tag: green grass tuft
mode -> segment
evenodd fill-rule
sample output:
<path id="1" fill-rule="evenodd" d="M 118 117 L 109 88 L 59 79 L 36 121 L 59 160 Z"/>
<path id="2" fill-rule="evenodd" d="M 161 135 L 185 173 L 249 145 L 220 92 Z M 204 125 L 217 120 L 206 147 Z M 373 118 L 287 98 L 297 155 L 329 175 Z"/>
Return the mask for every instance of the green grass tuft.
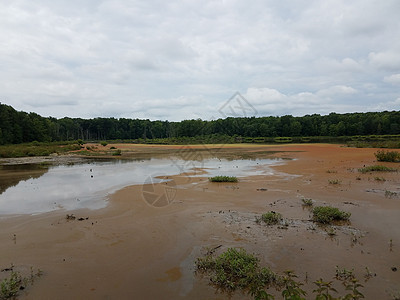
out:
<path id="1" fill-rule="evenodd" d="M 261 216 L 261 220 L 268 225 L 275 225 L 280 223 L 283 219 L 281 214 L 279 213 L 273 212 L 275 211 L 272 211 L 265 213 Z"/>
<path id="2" fill-rule="evenodd" d="M 278 278 L 278 276 L 268 268 L 259 266 L 259 259 L 253 255 L 248 253 L 242 249 L 229 248 L 223 253 L 216 257 L 209 254 L 196 260 L 196 264 L 197 270 L 211 275 L 210 282 L 219 289 L 225 291 L 232 292 L 236 290 L 240 290 L 246 292 L 255 296 L 260 295 L 265 295 L 265 291 L 264 288 L 269 286 L 275 282 Z"/>
<path id="3" fill-rule="evenodd" d="M 348 221 L 351 215 L 351 213 L 341 211 L 337 208 L 329 206 L 318 206 L 313 209 L 313 221 L 324 224 L 329 224 L 335 221 Z"/>
<path id="4" fill-rule="evenodd" d="M 397 172 L 398 170 L 394 168 L 386 167 L 388 166 L 376 165 L 372 165 L 374 166 L 369 166 L 361 168 L 360 168 L 357 170 L 362 173 L 375 172 L 373 171 L 380 172 Z"/>
<path id="5" fill-rule="evenodd" d="M 237 177 L 233 176 L 213 176 L 215 177 L 210 177 L 209 180 L 211 182 L 238 182 L 238 181 Z"/>

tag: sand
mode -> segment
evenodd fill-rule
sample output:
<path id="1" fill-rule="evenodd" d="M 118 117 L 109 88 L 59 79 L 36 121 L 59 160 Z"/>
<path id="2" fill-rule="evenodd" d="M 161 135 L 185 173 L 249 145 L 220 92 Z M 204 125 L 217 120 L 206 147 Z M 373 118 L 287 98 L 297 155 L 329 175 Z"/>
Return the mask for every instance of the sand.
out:
<path id="1" fill-rule="evenodd" d="M 257 156 L 269 156 L 287 158 L 282 165 L 273 167 L 276 174 L 244 178 L 237 183 L 209 183 L 206 177 L 191 177 L 186 174 L 170 177 L 173 181 L 149 187 L 129 186 L 112 195 L 106 208 L 92 211 L 86 210 L 69 212 L 61 211 L 31 216 L 0 217 L 0 268 L 6 268 L 13 264 L 23 273 L 32 267 L 42 269 L 43 275 L 19 295 L 21 299 L 226 299 L 227 295 L 218 293 L 208 283 L 208 278 L 195 273 L 195 259 L 205 253 L 207 247 L 220 246 L 218 254 L 230 247 L 240 247 L 257 255 L 263 264 L 280 273 L 289 269 L 308 282 L 304 287 L 310 295 L 315 286 L 311 283 L 318 279 L 333 280 L 336 266 L 352 269 L 365 287 L 361 289 L 367 299 L 392 299 L 392 295 L 400 291 L 400 173 L 360 174 L 357 169 L 366 165 L 376 164 L 374 153 L 376 149 L 347 148 L 335 144 L 269 146 L 263 145 L 226 145 L 219 153 L 226 156 L 234 156 L 238 153 Z M 332 227 L 337 235 L 330 237 L 325 228 L 310 222 L 310 211 L 302 206 L 301 198 L 312 198 L 316 205 L 331 205 L 351 213 L 351 223 Z M 117 145 L 119 149 L 139 155 L 173 155 L 182 150 L 180 146 Z M 255 218 L 270 210 L 281 213 L 288 222 L 287 228 L 257 224 Z M 237 292 L 232 299 L 252 299 Z M 196 146 L 203 155 L 212 155 L 202 146 Z M 373 276 L 365 283 L 366 267 Z M 76 215 L 76 220 L 66 220 L 66 213 Z M 379 163 L 398 168 L 398 164 Z M 399 193 L 391 197 L 384 191 Z M 335 286 L 338 290 L 343 291 L 338 281 Z M 337 179 L 341 184 L 328 183 Z M 375 179 L 384 177 L 385 181 Z"/>

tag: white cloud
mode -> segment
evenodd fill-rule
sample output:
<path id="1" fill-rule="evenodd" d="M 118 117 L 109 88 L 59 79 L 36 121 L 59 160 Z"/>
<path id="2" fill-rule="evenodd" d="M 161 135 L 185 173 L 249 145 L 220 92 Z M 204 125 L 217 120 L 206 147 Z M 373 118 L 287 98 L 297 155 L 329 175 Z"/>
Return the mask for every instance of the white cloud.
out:
<path id="1" fill-rule="evenodd" d="M 390 108 L 399 96 L 397 75 L 400 71 L 400 49 L 398 13 L 400 9 L 399 0 L 361 1 L 328 0 L 319 2 L 299 0 L 288 2 L 256 0 L 249 4 L 242 1 L 136 1 L 106 0 L 94 1 L 6 0 L 0 2 L 0 100 L 21 110 L 33 110 L 44 115 L 85 117 L 108 116 L 139 116 L 145 118 L 173 119 L 218 117 L 216 103 L 223 104 L 235 91 L 240 91 L 262 108 L 257 111 L 262 114 L 289 114 L 372 109 L 377 102 Z"/>
<path id="2" fill-rule="evenodd" d="M 400 85 L 400 74 L 393 74 L 389 76 L 385 76 L 384 78 L 384 82 L 390 83 L 394 85 Z"/>

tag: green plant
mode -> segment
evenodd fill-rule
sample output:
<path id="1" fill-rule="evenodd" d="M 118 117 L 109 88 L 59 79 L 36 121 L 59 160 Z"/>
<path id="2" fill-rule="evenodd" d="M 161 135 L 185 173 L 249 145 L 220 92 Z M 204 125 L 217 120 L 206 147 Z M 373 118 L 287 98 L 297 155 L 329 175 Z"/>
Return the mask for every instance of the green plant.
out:
<path id="1" fill-rule="evenodd" d="M 329 184 L 336 185 L 341 184 L 341 180 L 337 179 L 331 179 L 333 180 L 328 180 Z"/>
<path id="2" fill-rule="evenodd" d="M 3 279 L 3 280 L 0 285 L 0 299 L 10 299 L 15 297 L 22 286 L 22 278 L 19 272 L 16 272 L 12 270 L 10 276 L 7 278 Z"/>
<path id="3" fill-rule="evenodd" d="M 346 282 L 345 284 L 346 290 L 351 291 L 343 297 L 341 298 L 344 300 L 355 300 L 365 298 L 364 296 L 359 290 L 360 287 L 363 287 L 363 285 L 359 283 L 357 279 L 355 278 L 351 278 L 350 281 Z"/>
<path id="4" fill-rule="evenodd" d="M 282 279 L 284 287 L 284 289 L 282 292 L 283 299 L 288 300 L 304 300 L 306 299 L 302 297 L 306 295 L 306 293 L 301 287 L 303 284 L 294 280 L 298 277 L 294 274 L 294 272 L 289 270 L 284 272 L 285 274 Z"/>
<path id="5" fill-rule="evenodd" d="M 332 237 L 337 235 L 336 230 L 334 228 L 330 227 L 327 229 L 326 230 L 326 234 L 327 232 L 328 236 Z"/>
<path id="6" fill-rule="evenodd" d="M 30 268 L 30 274 L 28 277 L 22 276 L 20 272 L 14 270 L 14 265 L 10 265 L 12 266 L 1 271 L 11 271 L 9 277 L 3 279 L 0 283 L 0 299 L 3 300 L 9 299 L 13 299 L 17 296 L 19 291 L 25 289 L 28 284 L 32 285 L 36 277 L 42 276 L 43 272 L 39 269 L 35 273 L 33 267 Z"/>
<path id="7" fill-rule="evenodd" d="M 353 268 L 352 270 L 345 269 L 347 268 L 342 268 L 342 269 L 337 266 L 336 265 L 335 273 L 335 277 L 337 280 L 344 281 L 350 280 L 355 278 L 354 273 L 352 272 L 354 272 Z"/>
<path id="8" fill-rule="evenodd" d="M 379 150 L 374 154 L 377 160 L 377 161 L 386 162 L 396 162 L 400 161 L 400 153 L 396 151 L 391 151 Z"/>
<path id="9" fill-rule="evenodd" d="M 115 150 L 117 151 L 112 152 L 112 155 L 115 156 L 120 156 L 122 152 L 120 149 Z"/>
<path id="10" fill-rule="evenodd" d="M 302 205 L 305 206 L 309 207 L 313 206 L 314 202 L 312 199 L 308 198 L 303 198 L 302 201 Z"/>
<path id="11" fill-rule="evenodd" d="M 336 294 L 337 290 L 336 289 L 332 287 L 332 281 L 326 282 L 321 279 L 318 280 L 313 283 L 316 285 L 317 285 L 317 289 L 313 290 L 314 291 L 312 292 L 317 294 L 315 299 L 318 300 L 329 300 L 334 299 L 332 295 L 331 296 L 331 292 L 335 292 Z"/>
<path id="12" fill-rule="evenodd" d="M 383 182 L 387 180 L 385 178 L 376 176 L 374 179 L 375 179 L 375 181 Z"/>
<path id="13" fill-rule="evenodd" d="M 224 252 L 216 257 L 209 253 L 204 257 L 196 259 L 196 266 L 197 270 L 206 273 L 211 274 L 210 279 L 211 284 L 224 291 L 232 292 L 238 289 L 250 294 L 256 299 L 270 299 L 271 295 L 267 294 L 264 289 L 275 282 L 278 276 L 268 268 L 259 266 L 259 259 L 253 255 L 248 253 L 244 249 L 229 248 Z"/>
<path id="14" fill-rule="evenodd" d="M 233 176 L 213 176 L 215 177 L 210 177 L 209 180 L 211 182 L 238 182 L 238 181 L 237 177 Z"/>
<path id="15" fill-rule="evenodd" d="M 396 192 L 394 192 L 387 190 L 385 192 L 385 197 L 388 198 L 394 198 L 398 196 L 398 193 Z"/>
<path id="16" fill-rule="evenodd" d="M 357 170 L 362 173 L 375 172 L 373 171 L 382 172 L 397 172 L 398 170 L 394 168 L 386 167 L 388 166 L 376 165 L 372 165 L 374 166 L 369 166 L 361 168 L 360 168 Z"/>
<path id="17" fill-rule="evenodd" d="M 101 141 L 100 144 L 105 147 L 106 146 L 109 144 L 105 141 Z"/>
<path id="18" fill-rule="evenodd" d="M 351 213 L 341 211 L 337 208 L 329 206 L 318 206 L 313 209 L 313 221 L 324 224 L 329 224 L 333 222 L 334 221 L 338 221 L 342 220 L 344 221 L 348 221 L 351 215 Z"/>
<path id="19" fill-rule="evenodd" d="M 261 220 L 268 225 L 274 225 L 279 224 L 282 220 L 283 219 L 281 214 L 279 213 L 273 212 L 275 211 L 271 211 L 266 213 L 265 213 L 261 216 Z"/>

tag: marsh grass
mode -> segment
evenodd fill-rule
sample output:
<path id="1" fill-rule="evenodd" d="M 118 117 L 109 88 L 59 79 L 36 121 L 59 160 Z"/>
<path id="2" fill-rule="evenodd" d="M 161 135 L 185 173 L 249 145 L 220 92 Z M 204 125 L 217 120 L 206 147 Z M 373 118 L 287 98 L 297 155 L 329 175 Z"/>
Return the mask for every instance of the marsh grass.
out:
<path id="1" fill-rule="evenodd" d="M 112 155 L 115 156 L 121 156 L 122 152 L 120 149 L 116 149 L 113 153 L 112 151 Z"/>
<path id="2" fill-rule="evenodd" d="M 330 224 L 334 222 L 335 221 L 348 221 L 351 215 L 351 213 L 341 211 L 337 208 L 329 206 L 319 206 L 314 208 L 312 212 L 313 214 L 313 221 L 324 224 Z"/>
<path id="3" fill-rule="evenodd" d="M 25 157 L 44 156 L 48 156 L 54 153 L 61 154 L 66 153 L 72 151 L 81 150 L 81 145 L 77 142 L 51 142 L 47 143 L 41 142 L 34 142 L 30 143 L 10 145 L 0 145 L 0 158 L 12 158 Z"/>
<path id="4" fill-rule="evenodd" d="M 229 292 L 233 292 L 236 290 L 240 290 L 256 297 L 261 296 L 265 297 L 260 299 L 268 299 L 264 288 L 269 286 L 278 280 L 278 276 L 268 268 L 260 266 L 258 258 L 242 249 L 228 248 L 225 252 L 216 257 L 212 255 L 207 255 L 196 260 L 196 269 L 201 272 L 209 274 L 211 284 L 223 291 Z"/>
<path id="5" fill-rule="evenodd" d="M 236 290 L 250 295 L 256 300 L 264 300 L 275 299 L 273 295 L 266 292 L 271 289 L 275 290 L 275 294 L 280 293 L 282 297 L 276 299 L 294 300 L 305 300 L 307 295 L 306 291 L 301 287 L 305 284 L 298 280 L 296 274 L 290 270 L 284 271 L 282 275 L 277 274 L 269 268 L 260 266 L 260 260 L 254 255 L 247 252 L 243 249 L 229 248 L 224 252 L 216 257 L 214 251 L 208 251 L 205 256 L 197 258 L 195 263 L 197 272 L 209 276 L 210 284 L 219 291 L 228 293 L 229 299 Z M 316 300 L 341 299 L 360 299 L 364 297 L 360 290 L 363 286 L 359 283 L 352 270 L 336 267 L 336 274 L 333 278 L 340 282 L 345 288 L 347 294 L 337 298 L 332 295 L 338 293 L 334 286 L 334 281 L 324 281 L 322 278 L 313 282 L 316 287 L 313 291 Z M 307 277 L 305 283 L 308 284 Z"/>
<path id="6" fill-rule="evenodd" d="M 281 214 L 273 211 L 269 211 L 271 212 L 264 213 L 261 217 L 261 219 L 265 224 L 270 225 L 274 225 L 279 224 L 281 223 L 283 219 Z"/>
<path id="7" fill-rule="evenodd" d="M 238 182 L 238 181 L 237 177 L 233 176 L 213 176 L 215 177 L 210 177 L 209 180 L 211 182 Z"/>
<path id="8" fill-rule="evenodd" d="M 370 172 L 398 172 L 398 170 L 394 168 L 386 167 L 388 166 L 376 165 L 371 165 L 373 166 L 369 166 L 361 168 L 358 169 L 358 172 L 360 172 L 364 174 Z"/>
<path id="9" fill-rule="evenodd" d="M 395 151 L 391 151 L 379 150 L 374 154 L 377 160 L 377 161 L 384 162 L 399 162 L 400 160 L 400 152 Z"/>

